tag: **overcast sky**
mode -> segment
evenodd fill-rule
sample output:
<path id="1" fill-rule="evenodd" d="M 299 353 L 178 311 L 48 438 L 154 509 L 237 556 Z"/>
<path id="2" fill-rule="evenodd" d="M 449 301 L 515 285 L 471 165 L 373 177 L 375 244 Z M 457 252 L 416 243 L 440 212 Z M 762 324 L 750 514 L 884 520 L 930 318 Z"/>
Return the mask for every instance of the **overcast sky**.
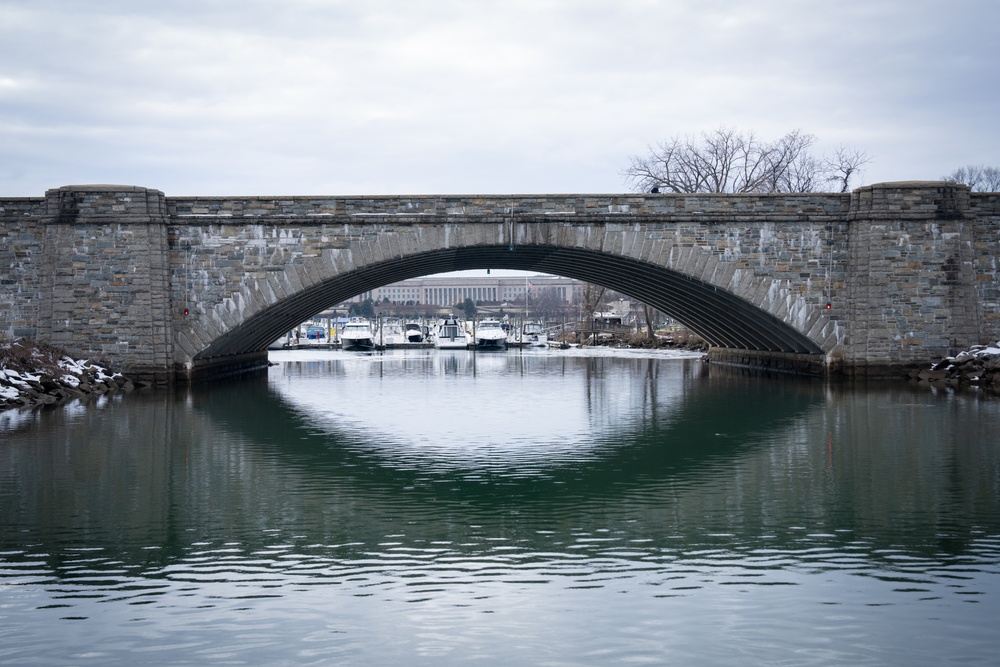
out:
<path id="1" fill-rule="evenodd" d="M 858 183 L 937 178 L 964 164 L 1000 164 L 1000 3 L 996 0 L 453 0 L 0 0 L 0 196 L 39 196 L 51 187 L 87 183 L 122 183 L 157 188 L 169 195 L 574 193 L 621 192 L 628 188 L 621 174 L 629 157 L 664 139 L 728 125 L 773 140 L 795 128 L 819 137 L 816 153 L 830 153 L 841 143 L 866 151 L 874 158 Z"/>

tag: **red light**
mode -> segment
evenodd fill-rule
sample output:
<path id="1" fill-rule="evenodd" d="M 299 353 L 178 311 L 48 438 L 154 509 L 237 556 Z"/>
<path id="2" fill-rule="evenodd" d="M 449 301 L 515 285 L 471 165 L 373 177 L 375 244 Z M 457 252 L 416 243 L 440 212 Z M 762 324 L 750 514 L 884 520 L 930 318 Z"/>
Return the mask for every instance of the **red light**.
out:
<path id="1" fill-rule="evenodd" d="M 189 314 L 189 309 L 185 308 L 183 311 L 183 315 L 186 316 L 190 315 Z"/>
<path id="2" fill-rule="evenodd" d="M 831 303 L 829 302 L 827 302 L 825 306 L 825 309 L 830 310 L 832 307 Z"/>

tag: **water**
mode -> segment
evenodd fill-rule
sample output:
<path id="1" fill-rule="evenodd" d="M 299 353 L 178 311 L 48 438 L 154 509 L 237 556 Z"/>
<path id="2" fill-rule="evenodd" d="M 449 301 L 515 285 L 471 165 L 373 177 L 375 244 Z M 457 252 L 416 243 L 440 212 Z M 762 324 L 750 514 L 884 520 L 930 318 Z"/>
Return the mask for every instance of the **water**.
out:
<path id="1" fill-rule="evenodd" d="M 142 393 L 0 418 L 0 665 L 315 665 L 427 664 L 540 665 L 673 664 L 891 665 L 995 664 L 1000 642 L 1000 400 L 903 386 L 851 389 L 818 381 L 755 378 L 661 353 L 529 350 L 494 353 L 415 351 L 386 353 L 278 352 L 268 378 L 176 392 Z"/>

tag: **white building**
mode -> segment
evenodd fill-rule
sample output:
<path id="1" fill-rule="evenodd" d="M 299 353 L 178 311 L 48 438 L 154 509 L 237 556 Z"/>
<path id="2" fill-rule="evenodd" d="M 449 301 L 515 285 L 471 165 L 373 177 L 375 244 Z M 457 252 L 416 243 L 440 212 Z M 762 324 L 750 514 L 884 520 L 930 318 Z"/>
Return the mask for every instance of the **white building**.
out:
<path id="1" fill-rule="evenodd" d="M 360 294 L 345 303 L 360 302 L 370 298 L 377 303 L 387 300 L 393 304 L 435 305 L 447 307 L 463 302 L 467 297 L 476 303 L 501 304 L 523 304 L 526 293 L 530 299 L 550 290 L 555 290 L 555 295 L 566 305 L 572 306 L 581 302 L 584 283 L 573 279 L 546 275 L 538 275 L 527 277 L 497 277 L 435 276 L 411 279 L 383 286 Z"/>

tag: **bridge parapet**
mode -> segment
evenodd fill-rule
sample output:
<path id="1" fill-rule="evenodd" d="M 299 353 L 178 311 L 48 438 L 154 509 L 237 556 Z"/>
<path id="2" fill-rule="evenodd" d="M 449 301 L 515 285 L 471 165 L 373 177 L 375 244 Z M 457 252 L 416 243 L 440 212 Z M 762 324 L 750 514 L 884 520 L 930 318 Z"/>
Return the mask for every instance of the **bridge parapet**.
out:
<path id="1" fill-rule="evenodd" d="M 882 183 L 858 188 L 852 193 L 849 220 L 903 220 L 911 221 L 934 220 L 954 220 L 968 218 L 972 193 L 967 186 L 937 181 L 901 181 L 903 182 Z"/>
<path id="2" fill-rule="evenodd" d="M 167 213 L 164 194 L 160 191 L 137 186 L 119 185 L 82 185 L 63 187 L 46 192 L 46 216 L 52 222 L 63 224 L 81 223 L 86 224 L 141 224 L 148 223 L 163 224 L 167 222 Z"/>
<path id="3" fill-rule="evenodd" d="M 849 195 L 813 194 L 734 195 L 683 194 L 505 195 L 445 195 L 330 197 L 297 196 L 288 197 L 171 197 L 167 199 L 169 214 L 179 223 L 210 218 L 264 218 L 275 221 L 285 218 L 322 223 L 325 218 L 366 216 L 395 217 L 459 216 L 516 218 L 554 216 L 671 216 L 678 220 L 732 221 L 742 217 L 757 219 L 766 216 L 773 221 L 800 220 L 808 216 L 845 216 L 850 202 Z"/>
<path id="4" fill-rule="evenodd" d="M 9 223 L 14 223 L 20 220 L 42 219 L 46 214 L 47 199 L 40 197 L 20 197 L 18 198 L 6 198 L 0 199 L 0 220 Z"/>

